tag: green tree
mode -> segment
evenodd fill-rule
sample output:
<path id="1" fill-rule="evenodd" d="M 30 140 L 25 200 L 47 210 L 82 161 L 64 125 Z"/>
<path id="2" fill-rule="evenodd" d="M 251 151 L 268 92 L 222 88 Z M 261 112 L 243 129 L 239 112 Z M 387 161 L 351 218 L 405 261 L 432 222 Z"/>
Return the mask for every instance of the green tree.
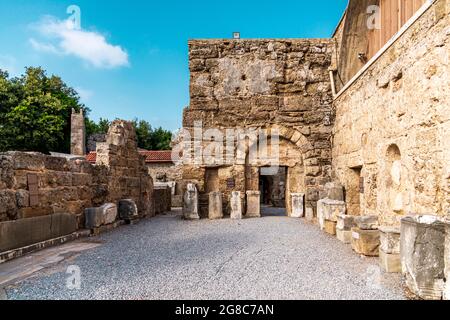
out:
<path id="1" fill-rule="evenodd" d="M 144 149 L 148 150 L 152 150 L 153 149 L 152 140 L 152 129 L 151 124 L 147 122 L 148 121 L 135 119 L 133 122 L 133 125 L 135 129 L 137 138 L 138 147 Z"/>
<path id="2" fill-rule="evenodd" d="M 27 151 L 38 151 L 46 153 L 50 151 L 63 152 L 68 152 L 70 148 L 70 116 L 72 108 L 78 111 L 82 108 L 86 109 L 84 105 L 79 102 L 79 97 L 75 90 L 69 87 L 57 76 L 48 77 L 42 68 L 26 68 L 25 74 L 11 80 L 6 72 L 0 72 L 0 151 L 12 150 Z"/>
<path id="3" fill-rule="evenodd" d="M 85 121 L 86 127 L 86 137 L 88 137 L 93 134 L 105 134 L 108 132 L 111 122 L 107 119 L 100 118 L 99 122 L 97 123 L 87 117 L 86 117 Z"/>
<path id="4" fill-rule="evenodd" d="M 171 132 L 160 127 L 152 132 L 152 146 L 153 150 L 171 150 L 172 133 Z"/>

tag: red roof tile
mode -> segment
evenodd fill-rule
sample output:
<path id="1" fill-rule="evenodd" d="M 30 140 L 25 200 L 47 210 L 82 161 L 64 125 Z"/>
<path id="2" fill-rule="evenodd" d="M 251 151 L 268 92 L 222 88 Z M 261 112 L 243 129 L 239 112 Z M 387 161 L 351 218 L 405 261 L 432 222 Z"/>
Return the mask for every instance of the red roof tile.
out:
<path id="1" fill-rule="evenodd" d="M 140 154 L 145 156 L 146 160 L 145 159 L 146 163 L 155 163 L 168 162 L 172 162 L 172 151 L 155 151 L 139 150 Z M 91 152 L 87 155 L 86 156 L 86 160 L 91 163 L 95 163 L 96 161 L 96 152 Z"/>

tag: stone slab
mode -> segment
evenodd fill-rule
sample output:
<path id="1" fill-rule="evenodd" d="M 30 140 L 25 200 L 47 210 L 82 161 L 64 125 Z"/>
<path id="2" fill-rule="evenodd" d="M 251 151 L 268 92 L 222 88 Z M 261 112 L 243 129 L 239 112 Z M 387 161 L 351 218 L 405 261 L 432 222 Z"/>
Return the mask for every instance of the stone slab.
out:
<path id="1" fill-rule="evenodd" d="M 0 222 L 0 252 L 7 251 L 35 244 L 40 242 L 70 234 L 76 231 L 78 226 L 76 215 L 61 213 L 50 215 L 4 222 Z"/>
<path id="2" fill-rule="evenodd" d="M 260 192 L 258 191 L 248 191 L 246 192 L 247 198 L 247 208 L 246 217 L 250 218 L 257 217 L 261 217 L 261 210 L 260 206 L 261 202 L 260 197 Z"/>
<path id="3" fill-rule="evenodd" d="M 210 220 L 222 219 L 224 215 L 223 214 L 223 197 L 221 192 L 211 192 L 209 195 L 208 216 Z"/>
<path id="4" fill-rule="evenodd" d="M 138 208 L 135 202 L 131 199 L 123 199 L 119 201 L 118 211 L 120 219 L 125 220 L 129 220 L 136 219 L 138 216 Z"/>
<path id="5" fill-rule="evenodd" d="M 183 202 L 183 213 L 184 219 L 189 220 L 196 220 L 200 219 L 199 210 L 199 198 L 198 191 L 195 185 L 193 184 L 188 184 L 187 187 L 184 197 Z"/>
<path id="6" fill-rule="evenodd" d="M 450 218 L 447 218 L 446 223 L 446 227 L 445 248 L 444 252 L 445 270 L 445 276 L 447 280 L 446 282 L 446 286 L 444 290 L 444 300 L 450 300 Z"/>
<path id="7" fill-rule="evenodd" d="M 291 193 L 291 202 L 292 210 L 291 217 L 294 218 L 300 218 L 304 217 L 305 213 L 304 207 L 305 199 L 305 194 L 303 193 Z"/>
<path id="8" fill-rule="evenodd" d="M 390 273 L 400 273 L 402 272 L 401 263 L 401 259 L 400 254 L 392 254 L 386 253 L 380 248 L 379 254 L 379 258 L 380 266 L 385 272 Z"/>
<path id="9" fill-rule="evenodd" d="M 230 208 L 231 210 L 230 215 L 231 219 L 235 219 L 237 220 L 242 219 L 242 207 L 241 192 L 237 191 L 233 191 L 231 195 L 230 200 Z"/>
<path id="10" fill-rule="evenodd" d="M 380 239 L 379 230 L 363 230 L 359 228 L 355 227 L 356 228 L 352 228 L 352 238 L 351 240 L 352 248 L 356 253 L 361 254 L 367 256 L 372 256 L 374 257 L 379 256 Z"/>

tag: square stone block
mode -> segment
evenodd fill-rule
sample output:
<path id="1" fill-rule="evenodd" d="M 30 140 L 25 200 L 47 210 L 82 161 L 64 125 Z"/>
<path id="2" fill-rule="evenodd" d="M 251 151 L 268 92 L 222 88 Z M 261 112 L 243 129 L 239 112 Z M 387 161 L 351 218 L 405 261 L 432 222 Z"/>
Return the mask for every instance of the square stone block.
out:
<path id="1" fill-rule="evenodd" d="M 384 253 L 389 254 L 400 254 L 400 228 L 398 227 L 387 227 L 383 226 L 379 228 L 380 232 L 380 243 L 381 249 Z"/>
<path id="2" fill-rule="evenodd" d="M 359 228 L 355 227 L 356 228 L 352 228 L 352 240 L 351 238 L 352 249 L 359 254 L 367 256 L 375 256 L 373 257 L 379 256 L 380 239 L 379 230 L 363 230 Z"/>
<path id="3" fill-rule="evenodd" d="M 336 234 L 336 227 L 337 223 L 333 221 L 325 220 L 325 232 L 331 235 L 335 236 Z"/>
<path id="4" fill-rule="evenodd" d="M 343 242 L 345 244 L 351 244 L 352 235 L 352 231 L 351 230 L 349 231 L 338 229 L 336 229 L 336 235 L 339 241 Z"/>
<path id="5" fill-rule="evenodd" d="M 385 253 L 380 247 L 379 255 L 379 259 L 380 265 L 383 270 L 388 273 L 400 273 L 402 272 L 401 263 L 401 259 L 400 254 L 393 254 Z"/>

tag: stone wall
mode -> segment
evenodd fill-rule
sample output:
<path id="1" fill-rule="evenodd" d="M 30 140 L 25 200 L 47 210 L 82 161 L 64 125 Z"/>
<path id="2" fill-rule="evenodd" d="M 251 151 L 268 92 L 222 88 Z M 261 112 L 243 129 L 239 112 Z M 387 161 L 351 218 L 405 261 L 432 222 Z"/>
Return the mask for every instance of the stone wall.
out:
<path id="1" fill-rule="evenodd" d="M 405 214 L 429 214 L 446 215 L 450 209 L 450 79 L 449 72 L 450 38 L 449 0 L 439 0 L 372 65 L 366 72 L 333 102 L 336 112 L 333 146 L 333 174 L 346 186 L 347 204 L 350 214 L 379 214 L 381 224 L 394 225 L 399 224 L 399 217 Z"/>
<path id="2" fill-rule="evenodd" d="M 331 168 L 331 143 L 330 139 L 333 119 L 331 104 L 332 98 L 328 67 L 330 66 L 333 47 L 331 40 L 315 39 L 287 39 L 285 40 L 197 40 L 189 42 L 189 52 L 191 79 L 190 86 L 190 106 L 184 112 L 183 126 L 194 136 L 193 129 L 195 122 L 201 122 L 204 130 L 212 128 L 221 130 L 225 134 L 225 129 L 242 128 L 263 128 L 271 132 L 276 130 L 280 133 L 282 156 L 280 165 L 288 167 L 288 178 L 289 192 L 307 193 L 307 201 L 312 207 L 317 200 L 320 187 L 329 180 Z M 184 166 L 183 181 L 196 183 L 204 202 L 207 202 L 207 193 L 214 191 L 223 191 L 225 205 L 232 191 L 240 191 L 243 198 L 247 190 L 258 190 L 258 175 L 263 163 L 255 166 L 237 165 L 212 165 L 191 163 Z M 196 147 L 194 142 L 186 152 L 192 154 L 199 145 L 205 147 L 211 142 L 211 137 L 204 136 Z M 237 158 L 237 148 L 225 151 Z"/>
<path id="3" fill-rule="evenodd" d="M 93 165 L 86 161 L 78 159 L 73 160 L 69 157 L 55 157 L 36 153 L 10 152 L 0 154 L 0 222 L 1 226 L 0 233 L 1 248 L 14 249 L 14 242 L 19 246 L 24 244 L 23 239 L 5 239 L 1 238 L 14 234 L 15 230 L 21 230 L 18 235 L 33 231 L 37 235 L 29 239 L 47 240 L 45 235 L 59 236 L 66 235 L 57 233 L 73 229 L 72 225 L 76 224 L 80 228 L 84 228 L 84 209 L 99 206 L 105 203 L 116 203 L 122 199 L 133 199 L 136 203 L 141 217 L 154 215 L 153 192 L 153 182 L 147 170 L 143 157 L 138 152 L 135 140 L 135 132 L 130 122 L 117 120 L 111 125 L 107 138 L 107 142 L 98 147 L 97 164 Z M 54 225 L 49 232 L 39 232 L 38 227 L 34 227 L 35 221 L 41 221 L 44 229 L 54 221 L 61 222 L 58 226 Z M 16 220 L 24 222 L 10 224 Z"/>
<path id="4" fill-rule="evenodd" d="M 106 138 L 106 142 L 97 144 L 97 154 L 96 165 L 107 167 L 106 175 L 102 176 L 102 184 L 106 186 L 108 191 L 106 197 L 106 202 L 114 202 L 120 199 L 133 199 L 137 205 L 140 214 L 145 216 L 154 214 L 154 209 L 152 204 L 153 190 L 153 181 L 148 172 L 145 162 L 145 157 L 138 152 L 136 134 L 131 122 L 116 120 L 111 124 Z"/>

